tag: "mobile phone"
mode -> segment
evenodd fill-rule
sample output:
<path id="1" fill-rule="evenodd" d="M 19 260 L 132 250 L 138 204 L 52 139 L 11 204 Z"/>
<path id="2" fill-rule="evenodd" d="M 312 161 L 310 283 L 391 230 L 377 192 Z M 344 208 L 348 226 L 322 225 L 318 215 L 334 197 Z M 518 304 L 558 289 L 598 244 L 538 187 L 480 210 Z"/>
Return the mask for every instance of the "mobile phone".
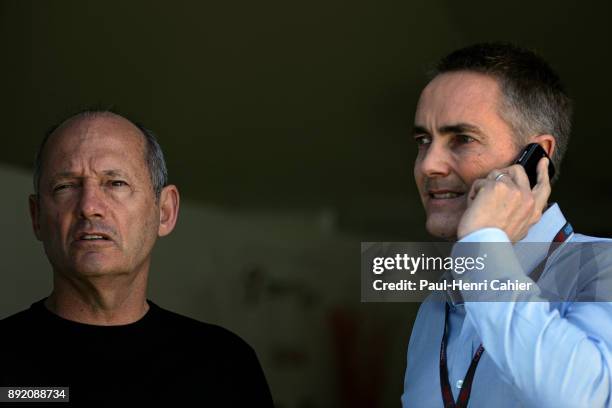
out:
<path id="1" fill-rule="evenodd" d="M 548 171 L 549 179 L 552 179 L 555 173 L 555 169 L 553 164 L 546 152 L 538 143 L 530 143 L 521 152 L 515 162 L 515 164 L 519 164 L 523 166 L 529 179 L 531 189 L 537 184 L 537 165 L 542 157 L 547 157 L 549 160 Z"/>

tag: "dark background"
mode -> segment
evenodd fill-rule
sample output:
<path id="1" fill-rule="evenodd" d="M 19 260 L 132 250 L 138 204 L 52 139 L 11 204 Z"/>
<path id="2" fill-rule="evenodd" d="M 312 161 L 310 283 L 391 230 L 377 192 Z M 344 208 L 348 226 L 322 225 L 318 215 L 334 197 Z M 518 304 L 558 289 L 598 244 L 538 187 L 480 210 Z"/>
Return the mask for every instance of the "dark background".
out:
<path id="1" fill-rule="evenodd" d="M 193 2 L 108 1 L 0 1 L 0 19 L 2 143 L 0 165 L 30 172 L 34 153 L 45 130 L 75 110 L 92 105 L 116 108 L 155 131 L 165 151 L 172 182 L 178 184 L 185 200 L 231 211 L 276 214 L 326 214 L 336 232 L 355 244 L 355 258 L 361 241 L 388 240 L 418 241 L 428 239 L 423 227 L 424 218 L 411 175 L 416 149 L 409 135 L 416 101 L 425 81 L 424 73 L 442 55 L 460 46 L 482 40 L 506 40 L 537 50 L 560 74 L 576 104 L 573 136 L 553 196 L 579 232 L 611 236 L 612 220 L 607 215 L 612 193 L 609 167 L 612 123 L 609 112 L 612 86 L 609 70 L 612 54 L 609 3 L 577 1 L 504 2 L 439 0 L 426 2 L 313 0 L 306 2 L 261 1 Z M 416 305 L 360 305 L 355 293 L 355 304 L 346 306 L 363 310 L 376 321 L 377 316 L 394 315 L 398 325 L 405 325 L 396 346 L 388 351 L 399 368 L 388 369 L 387 388 L 367 381 L 378 373 L 353 361 L 360 355 L 339 357 L 337 379 L 331 400 L 349 406 L 351 395 L 359 395 L 358 381 L 372 385 L 370 405 L 399 402 L 405 349 Z M 328 405 L 297 397 L 283 406 L 311 407 Z M 362 380 L 349 379 L 351 363 L 362 370 Z"/>

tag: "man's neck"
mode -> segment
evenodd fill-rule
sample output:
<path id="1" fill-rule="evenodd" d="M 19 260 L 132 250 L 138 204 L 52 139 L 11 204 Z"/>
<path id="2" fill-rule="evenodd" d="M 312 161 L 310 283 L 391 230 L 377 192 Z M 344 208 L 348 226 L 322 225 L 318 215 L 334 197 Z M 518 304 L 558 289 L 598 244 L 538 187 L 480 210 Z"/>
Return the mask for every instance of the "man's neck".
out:
<path id="1" fill-rule="evenodd" d="M 149 307 L 146 298 L 147 273 L 142 273 L 133 277 L 124 275 L 113 277 L 88 279 L 69 277 L 54 273 L 54 290 L 44 303 L 47 309 L 53 313 L 65 319 L 81 323 L 106 326 L 131 324 L 139 320 L 147 313 Z"/>

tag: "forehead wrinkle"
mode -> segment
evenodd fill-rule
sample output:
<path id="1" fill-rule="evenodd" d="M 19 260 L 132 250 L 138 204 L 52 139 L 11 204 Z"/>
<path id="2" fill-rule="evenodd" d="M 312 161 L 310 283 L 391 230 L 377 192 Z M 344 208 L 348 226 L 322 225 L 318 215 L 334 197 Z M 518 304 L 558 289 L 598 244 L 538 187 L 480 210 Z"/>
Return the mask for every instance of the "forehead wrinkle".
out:
<path id="1" fill-rule="evenodd" d="M 116 177 L 120 176 L 122 177 L 129 176 L 131 172 L 120 169 L 113 169 L 103 170 L 99 172 L 92 168 L 93 173 L 95 174 L 99 173 L 105 176 Z M 51 176 L 52 179 L 67 178 L 80 178 L 84 177 L 80 174 L 83 172 L 69 170 L 60 171 L 55 173 Z"/>
<path id="2" fill-rule="evenodd" d="M 126 171 L 122 164 L 130 165 L 133 161 L 129 151 L 118 146 L 107 145 L 105 142 L 96 141 L 94 146 L 90 143 L 86 146 L 61 146 L 56 152 L 56 159 L 61 159 L 62 163 L 58 171 L 63 172 L 80 171 L 77 169 L 89 168 L 93 170 L 98 169 L 99 172 L 112 170 L 121 171 Z"/>
<path id="3" fill-rule="evenodd" d="M 145 142 L 140 130 L 126 120 L 117 116 L 99 115 L 94 117 L 78 117 L 70 119 L 60 126 L 51 136 L 50 141 L 45 148 L 46 152 L 44 163 L 45 167 L 58 160 L 62 162 L 61 169 L 53 175 L 60 173 L 81 172 L 87 168 L 95 170 L 97 161 L 107 161 L 109 157 L 116 163 L 109 166 L 104 165 L 105 171 L 112 170 L 116 172 L 133 173 L 129 169 L 115 167 L 117 163 L 129 163 L 136 164 L 130 153 L 136 146 L 137 154 L 140 158 L 140 165 L 147 171 Z M 138 137 L 138 142 L 133 138 Z M 110 118 L 110 123 L 106 120 Z"/>

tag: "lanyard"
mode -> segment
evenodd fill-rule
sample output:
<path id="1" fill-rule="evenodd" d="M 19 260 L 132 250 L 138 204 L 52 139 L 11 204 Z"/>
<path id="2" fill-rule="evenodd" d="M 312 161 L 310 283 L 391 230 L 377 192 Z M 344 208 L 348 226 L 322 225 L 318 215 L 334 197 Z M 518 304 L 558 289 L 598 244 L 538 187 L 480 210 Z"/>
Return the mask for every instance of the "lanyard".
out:
<path id="1" fill-rule="evenodd" d="M 441 343 L 440 354 L 440 380 L 442 396 L 444 404 L 444 408 L 466 408 L 468 404 L 475 372 L 481 357 L 485 350 L 481 343 L 473 357 L 470 365 L 463 380 L 460 392 L 456 402 L 454 400 L 448 377 L 446 346 L 446 341 L 448 333 L 448 324 L 449 306 L 447 301 L 445 304 L 445 321 L 444 332 Z M 552 242 L 559 243 L 565 242 L 573 232 L 572 226 L 568 222 L 558 231 Z M 535 269 L 537 277 L 530 275 L 536 281 L 543 269 L 546 261 L 556 246 L 551 244 L 547 256 Z"/>

